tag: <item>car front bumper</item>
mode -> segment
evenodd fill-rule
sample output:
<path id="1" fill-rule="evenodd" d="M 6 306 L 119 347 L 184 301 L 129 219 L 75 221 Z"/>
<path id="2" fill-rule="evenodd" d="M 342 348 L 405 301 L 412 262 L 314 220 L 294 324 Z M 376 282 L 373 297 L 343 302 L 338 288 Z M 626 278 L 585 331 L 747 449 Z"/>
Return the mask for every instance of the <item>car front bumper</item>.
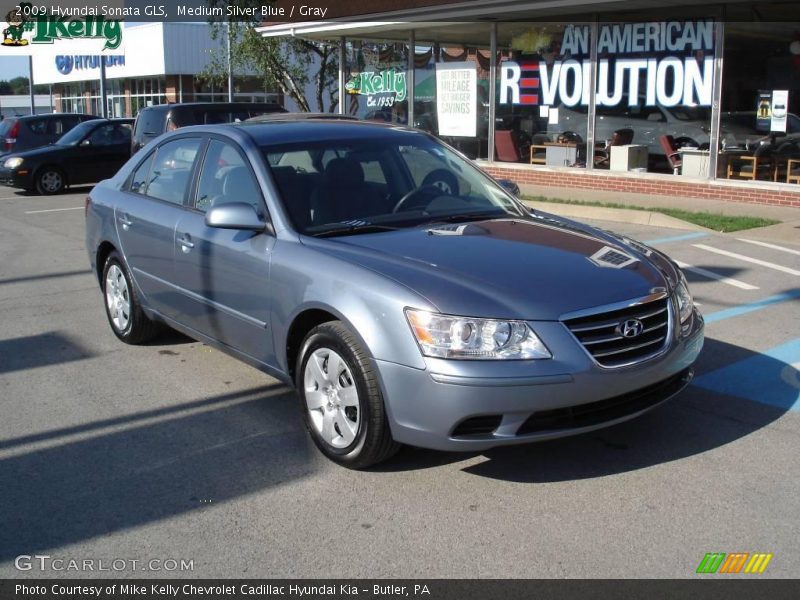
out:
<path id="1" fill-rule="evenodd" d="M 444 361 L 429 361 L 429 369 L 422 370 L 384 361 L 375 361 L 381 377 L 391 430 L 395 441 L 415 446 L 448 451 L 481 451 L 497 446 L 539 441 L 587 432 L 631 419 L 655 407 L 681 391 L 692 380 L 692 366 L 702 349 L 704 324 L 701 316 L 695 311 L 691 330 L 680 339 L 673 339 L 667 351 L 658 357 L 628 367 L 611 369 L 599 367 L 577 343 L 564 336 L 556 342 L 563 347 L 553 351 L 554 359 L 543 361 L 508 361 L 492 370 L 488 361 L 446 361 L 450 364 L 458 363 L 459 374 L 436 372 L 437 367 L 446 366 Z M 560 328 L 569 335 L 560 323 L 550 323 L 551 334 L 557 334 Z M 545 324 L 538 324 L 536 329 L 543 330 Z"/>
<path id="2" fill-rule="evenodd" d="M 19 168 L 11 169 L 0 166 L 0 185 L 17 188 L 30 189 L 33 187 L 31 173 L 27 168 Z"/>

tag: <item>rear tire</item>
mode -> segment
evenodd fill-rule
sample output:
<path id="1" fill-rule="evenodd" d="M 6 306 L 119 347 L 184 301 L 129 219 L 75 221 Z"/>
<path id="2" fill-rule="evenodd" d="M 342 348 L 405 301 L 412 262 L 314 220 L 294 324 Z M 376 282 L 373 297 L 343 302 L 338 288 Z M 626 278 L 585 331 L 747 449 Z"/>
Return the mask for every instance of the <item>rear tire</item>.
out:
<path id="1" fill-rule="evenodd" d="M 52 195 L 61 193 L 66 187 L 66 176 L 64 172 L 57 167 L 49 166 L 45 166 L 36 173 L 35 180 L 35 188 L 38 193 L 42 195 Z"/>
<path id="2" fill-rule="evenodd" d="M 148 318 L 143 311 L 129 271 L 124 261 L 116 251 L 112 251 L 108 256 L 103 269 L 102 288 L 106 312 L 111 329 L 118 338 L 125 343 L 134 345 L 146 342 L 154 338 L 159 332 L 159 325 Z"/>
<path id="3" fill-rule="evenodd" d="M 317 326 L 306 336 L 299 354 L 296 372 L 296 384 L 307 429 L 317 447 L 332 461 L 351 469 L 364 469 L 389 459 L 401 446 L 392 439 L 386 414 L 384 400 L 370 359 L 353 333 L 340 321 L 332 321 Z"/>

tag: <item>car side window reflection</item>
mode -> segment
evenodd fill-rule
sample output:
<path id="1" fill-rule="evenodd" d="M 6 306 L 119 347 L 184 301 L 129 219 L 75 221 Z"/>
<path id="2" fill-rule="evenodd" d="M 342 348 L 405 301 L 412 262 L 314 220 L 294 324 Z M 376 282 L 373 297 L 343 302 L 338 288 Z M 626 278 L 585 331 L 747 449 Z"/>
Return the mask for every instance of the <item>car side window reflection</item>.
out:
<path id="1" fill-rule="evenodd" d="M 201 140 L 197 138 L 183 138 L 165 143 L 156 150 L 149 176 L 145 192 L 148 196 L 176 204 L 182 204 L 189 183 L 194 162 L 201 144 Z"/>
<path id="2" fill-rule="evenodd" d="M 118 144 L 130 143 L 130 130 L 129 126 L 121 125 L 112 123 L 99 127 L 93 131 L 87 139 L 91 146 L 108 146 Z"/>
<path id="3" fill-rule="evenodd" d="M 195 207 L 204 212 L 212 207 L 235 202 L 244 202 L 252 205 L 258 213 L 263 215 L 259 188 L 243 158 L 236 149 L 229 144 L 213 139 L 209 144 L 204 161 L 201 175 L 198 185 Z"/>
<path id="4" fill-rule="evenodd" d="M 149 157 L 142 163 L 139 166 L 134 173 L 130 185 L 129 190 L 135 193 L 146 194 L 147 183 L 154 156 L 156 156 L 152 152 Z"/>

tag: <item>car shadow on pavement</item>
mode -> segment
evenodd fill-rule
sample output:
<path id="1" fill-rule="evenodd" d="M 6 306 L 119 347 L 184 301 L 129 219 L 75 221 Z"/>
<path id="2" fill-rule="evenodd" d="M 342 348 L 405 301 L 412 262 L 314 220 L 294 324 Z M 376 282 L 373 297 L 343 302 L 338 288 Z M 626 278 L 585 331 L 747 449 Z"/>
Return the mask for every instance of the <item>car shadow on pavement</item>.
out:
<path id="1" fill-rule="evenodd" d="M 526 483 L 557 482 L 609 476 L 682 459 L 720 447 L 756 432 L 784 415 L 797 399 L 800 392 L 788 384 L 784 386 L 776 384 L 766 396 L 772 404 L 766 404 L 700 386 L 703 375 L 758 356 L 758 371 L 779 378 L 790 366 L 778 360 L 717 340 L 707 338 L 703 352 L 696 368 L 698 376 L 693 384 L 658 408 L 639 417 L 621 424 L 581 435 L 537 443 L 500 447 L 480 453 L 486 460 L 463 468 L 464 472 L 489 478 Z M 463 461 L 478 454 L 444 453 L 414 449 L 403 453 L 379 471 L 401 471 L 432 467 Z M 753 388 L 748 379 L 753 373 L 747 364 L 740 369 L 725 369 L 726 386 L 735 389 Z"/>
<path id="2" fill-rule="evenodd" d="M 44 333 L 8 339 L 0 340 L 0 374 L 87 359 L 95 354 L 65 333 L 56 331 L 51 331 Z"/>
<path id="3" fill-rule="evenodd" d="M 145 412 L 7 441 L 0 449 L 0 481 L 4 482 L 0 502 L 0 561 L 152 523 L 176 515 L 207 509 L 210 505 L 285 484 L 311 475 L 324 463 L 305 432 L 293 392 L 278 384 Z"/>

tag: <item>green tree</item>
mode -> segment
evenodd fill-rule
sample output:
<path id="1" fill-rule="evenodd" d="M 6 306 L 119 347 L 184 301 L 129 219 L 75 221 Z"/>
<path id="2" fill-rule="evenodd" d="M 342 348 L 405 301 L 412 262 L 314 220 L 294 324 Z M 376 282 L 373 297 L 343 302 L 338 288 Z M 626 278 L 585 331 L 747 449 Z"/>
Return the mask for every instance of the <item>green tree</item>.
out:
<path id="1" fill-rule="evenodd" d="M 231 67 L 235 73 L 254 72 L 263 82 L 265 87 L 279 90 L 294 101 L 302 111 L 333 112 L 338 104 L 338 47 L 321 42 L 297 39 L 265 38 L 254 29 L 261 21 L 229 21 L 211 20 L 211 38 L 223 41 L 221 48 L 213 50 L 208 65 L 201 74 L 201 78 L 216 85 L 223 85 L 228 78 L 226 36 L 231 35 Z M 262 2 L 251 0 L 237 0 L 233 2 L 221 0 L 209 0 L 210 5 L 224 7 L 233 4 L 245 7 L 261 6 Z M 314 93 L 312 98 L 307 98 L 306 89 L 313 82 Z"/>
<path id="2" fill-rule="evenodd" d="M 5 80 L 0 80 L 0 95 L 9 95 L 14 93 L 13 89 L 9 82 Z"/>
<path id="3" fill-rule="evenodd" d="M 19 76 L 7 81 L 12 91 L 7 93 L 22 95 L 29 95 L 29 77 Z M 34 85 L 34 93 L 48 93 L 49 89 L 47 85 Z"/>

